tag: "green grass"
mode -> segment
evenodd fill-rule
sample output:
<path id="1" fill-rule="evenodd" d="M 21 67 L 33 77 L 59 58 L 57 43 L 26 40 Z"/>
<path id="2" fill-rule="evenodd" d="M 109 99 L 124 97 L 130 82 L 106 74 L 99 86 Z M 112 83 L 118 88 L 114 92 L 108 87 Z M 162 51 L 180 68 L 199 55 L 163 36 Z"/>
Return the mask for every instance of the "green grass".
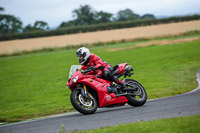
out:
<path id="1" fill-rule="evenodd" d="M 77 64 L 78 62 L 75 56 L 76 50 L 60 50 L 62 51 L 43 52 L 18 56 L 2 57 L 0 59 L 0 122 L 12 122 L 53 114 L 67 112 L 73 110 L 69 98 L 71 92 L 66 86 L 66 82 L 68 78 L 69 69 L 72 64 Z M 168 96 L 183 93 L 193 89 L 197 86 L 196 81 L 196 73 L 200 66 L 200 41 L 193 41 L 195 42 L 184 43 L 173 45 L 159 46 L 155 46 L 111 52 L 106 51 L 107 46 L 101 47 L 95 47 L 90 51 L 98 55 L 104 60 L 113 65 L 120 63 L 127 62 L 135 68 L 135 74 L 132 78 L 137 80 L 146 88 L 149 99 Z M 117 44 L 113 47 L 124 47 L 120 44 Z M 131 43 L 127 44 L 131 46 Z"/>
<path id="2" fill-rule="evenodd" d="M 121 124 L 116 126 L 110 127 L 105 127 L 98 129 L 85 131 L 75 132 L 71 132 L 74 133 L 134 133 L 132 132 L 137 133 L 198 133 L 200 130 L 200 115 L 194 115 L 196 116 L 182 117 L 172 118 L 156 120 L 144 122 L 140 122 L 127 124 Z"/>

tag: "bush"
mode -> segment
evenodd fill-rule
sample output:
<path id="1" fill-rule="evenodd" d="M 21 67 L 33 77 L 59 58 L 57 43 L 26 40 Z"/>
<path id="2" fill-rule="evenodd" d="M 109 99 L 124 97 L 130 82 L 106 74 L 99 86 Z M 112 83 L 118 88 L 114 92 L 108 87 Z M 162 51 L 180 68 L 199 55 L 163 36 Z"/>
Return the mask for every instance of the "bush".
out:
<path id="1" fill-rule="evenodd" d="M 10 34 L 0 35 L 0 41 L 7 40 L 21 39 L 30 38 L 42 37 L 69 34 L 81 33 L 88 32 L 106 30 L 117 29 L 124 28 L 128 28 L 132 27 L 143 26 L 159 24 L 174 22 L 178 22 L 194 20 L 198 20 L 200 19 L 200 15 L 192 15 L 194 16 L 173 17 L 161 19 L 140 19 L 133 21 L 119 22 L 105 23 L 92 25 L 76 26 L 69 27 L 59 28 L 56 30 L 48 31 L 44 31 L 40 30 L 32 32 L 20 33 Z"/>

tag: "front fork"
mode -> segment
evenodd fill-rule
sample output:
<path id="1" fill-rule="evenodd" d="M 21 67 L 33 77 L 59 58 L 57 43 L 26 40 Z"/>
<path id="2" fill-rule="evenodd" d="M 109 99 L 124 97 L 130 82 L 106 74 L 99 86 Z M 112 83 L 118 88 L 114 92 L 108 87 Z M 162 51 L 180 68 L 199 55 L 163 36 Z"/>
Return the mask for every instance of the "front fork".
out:
<path id="1" fill-rule="evenodd" d="M 89 99 L 90 98 L 87 92 L 87 89 L 85 84 L 83 84 L 83 88 L 81 88 L 81 93 L 85 99 Z"/>

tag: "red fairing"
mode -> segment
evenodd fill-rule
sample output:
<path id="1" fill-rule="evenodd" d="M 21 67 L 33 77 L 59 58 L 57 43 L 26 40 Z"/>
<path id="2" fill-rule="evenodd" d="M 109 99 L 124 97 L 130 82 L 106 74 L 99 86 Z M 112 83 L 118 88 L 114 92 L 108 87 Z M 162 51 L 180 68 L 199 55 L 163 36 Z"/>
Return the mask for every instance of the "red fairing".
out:
<path id="1" fill-rule="evenodd" d="M 116 69 L 116 70 L 120 70 L 116 73 L 118 74 L 123 73 L 126 66 L 127 65 L 129 64 L 127 63 L 122 63 L 121 65 L 120 63 Z"/>
<path id="2" fill-rule="evenodd" d="M 125 103 L 128 102 L 127 98 L 125 97 L 120 97 L 116 98 L 115 94 L 113 93 L 110 94 L 107 90 L 107 86 L 110 86 L 110 81 L 105 80 L 97 78 L 93 78 L 95 77 L 91 78 L 85 78 L 80 82 L 85 84 L 86 84 L 86 85 L 91 87 L 92 88 L 98 93 L 99 107 L 102 107 L 110 105 L 115 104 Z"/>
<path id="3" fill-rule="evenodd" d="M 110 81 L 99 78 L 93 75 L 89 75 L 87 74 L 83 75 L 80 71 L 76 71 L 71 78 L 72 79 L 69 79 L 67 84 L 72 91 L 77 88 L 77 85 L 80 84 L 85 84 L 87 88 L 88 87 L 89 87 L 93 89 L 97 92 L 98 96 L 99 107 L 103 107 L 115 104 L 122 105 L 123 105 L 128 102 L 127 98 L 125 96 L 121 96 L 117 98 L 116 97 L 114 93 L 111 93 L 111 94 L 107 91 L 107 87 L 111 85 L 111 83 Z M 74 83 L 73 79 L 77 77 L 78 75 L 77 81 Z M 123 66 L 121 65 L 120 65 L 121 67 Z"/>

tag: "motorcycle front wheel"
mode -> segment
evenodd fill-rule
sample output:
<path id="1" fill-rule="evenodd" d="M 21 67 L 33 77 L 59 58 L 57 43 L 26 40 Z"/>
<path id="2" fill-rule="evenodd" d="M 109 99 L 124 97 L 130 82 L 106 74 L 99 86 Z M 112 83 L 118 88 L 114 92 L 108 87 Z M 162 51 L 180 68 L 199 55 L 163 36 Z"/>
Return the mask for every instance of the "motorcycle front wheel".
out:
<path id="1" fill-rule="evenodd" d="M 128 104 L 132 106 L 136 106 L 135 107 L 144 105 L 146 102 L 147 98 L 147 94 L 144 87 L 138 82 L 136 80 L 130 79 L 126 79 L 125 82 L 131 85 L 132 86 L 133 86 L 137 88 L 137 91 L 132 91 L 128 93 L 131 93 L 126 96 L 128 100 Z"/>
<path id="2" fill-rule="evenodd" d="M 86 115 L 88 114 L 92 114 L 96 112 L 97 108 L 97 102 L 93 95 L 88 92 L 88 94 L 89 98 L 87 99 L 81 94 L 81 90 L 79 89 L 75 89 L 77 90 L 73 90 L 70 96 L 70 100 L 74 108 L 81 113 Z"/>

